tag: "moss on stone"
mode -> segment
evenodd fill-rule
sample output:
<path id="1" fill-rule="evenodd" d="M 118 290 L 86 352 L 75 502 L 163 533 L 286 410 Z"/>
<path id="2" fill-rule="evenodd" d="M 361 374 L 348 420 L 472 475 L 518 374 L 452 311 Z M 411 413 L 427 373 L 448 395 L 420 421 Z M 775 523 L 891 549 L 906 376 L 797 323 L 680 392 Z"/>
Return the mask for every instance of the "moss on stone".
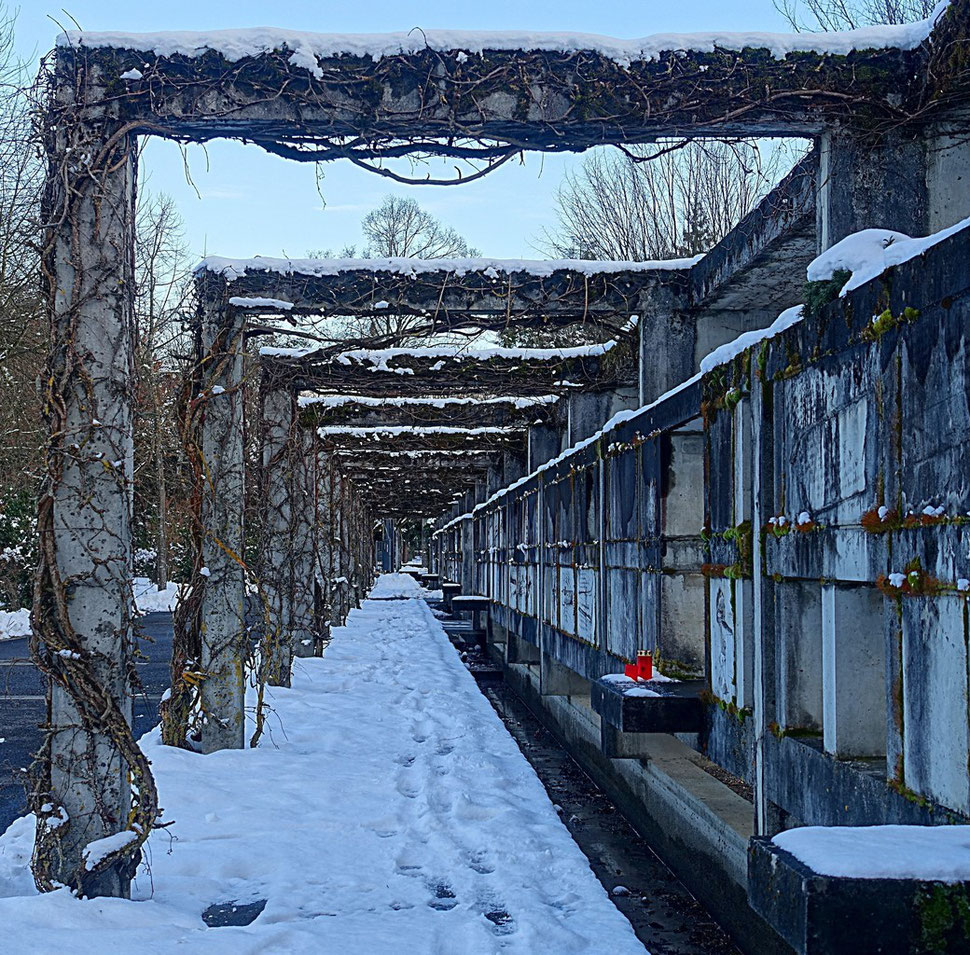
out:
<path id="1" fill-rule="evenodd" d="M 919 952 L 930 953 L 966 952 L 970 947 L 970 900 L 967 887 L 962 884 L 935 884 L 922 890 L 917 894 L 916 907 L 920 924 Z"/>

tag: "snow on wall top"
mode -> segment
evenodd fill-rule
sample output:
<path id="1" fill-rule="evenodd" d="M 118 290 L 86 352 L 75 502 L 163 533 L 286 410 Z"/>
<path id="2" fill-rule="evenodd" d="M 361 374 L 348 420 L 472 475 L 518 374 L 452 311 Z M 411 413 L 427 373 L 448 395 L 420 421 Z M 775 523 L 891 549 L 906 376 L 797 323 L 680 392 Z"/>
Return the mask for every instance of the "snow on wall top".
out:
<path id="1" fill-rule="evenodd" d="M 273 272 L 285 275 L 302 275 L 315 277 L 332 276 L 349 271 L 382 272 L 412 276 L 426 273 L 448 271 L 460 276 L 474 272 L 481 272 L 492 279 L 520 271 L 538 277 L 547 277 L 558 271 L 570 271 L 585 275 L 612 274 L 627 271 L 672 271 L 689 269 L 703 257 L 699 255 L 687 258 L 640 262 L 567 259 L 534 260 L 529 259 L 469 258 L 422 259 L 403 257 L 364 259 L 344 258 L 300 259 L 261 257 L 238 259 L 215 256 L 206 257 L 195 267 L 195 272 L 210 271 L 221 275 L 230 281 L 240 278 L 248 272 Z"/>
<path id="2" fill-rule="evenodd" d="M 847 236 L 817 257 L 808 265 L 807 276 L 809 281 L 820 281 L 832 279 L 836 271 L 844 270 L 851 272 L 851 277 L 840 291 L 840 297 L 877 277 L 891 267 L 901 264 L 919 255 L 953 235 L 970 227 L 970 216 L 945 229 L 924 237 L 913 238 L 903 233 L 885 229 L 867 229 Z"/>
<path id="3" fill-rule="evenodd" d="M 928 20 L 899 26 L 877 26 L 854 30 L 821 34 L 803 33 L 730 32 L 664 33 L 629 40 L 593 34 L 560 32 L 420 30 L 380 34 L 324 34 L 266 27 L 198 32 L 174 31 L 143 33 L 69 31 L 58 36 L 57 45 L 129 49 L 162 56 L 182 55 L 192 57 L 214 50 L 231 62 L 273 51 L 290 50 L 289 62 L 322 79 L 318 59 L 346 55 L 377 58 L 421 52 L 426 49 L 442 52 L 461 51 L 467 54 L 480 54 L 486 51 L 543 51 L 565 53 L 593 50 L 625 67 L 631 63 L 654 60 L 667 51 L 705 52 L 716 50 L 766 49 L 779 59 L 793 52 L 815 52 L 823 54 L 843 54 L 866 49 L 914 49 L 927 38 L 936 20 L 949 3 L 943 0 Z"/>
<path id="4" fill-rule="evenodd" d="M 710 372 L 717 366 L 727 363 L 746 350 L 767 339 L 772 338 L 803 320 L 804 305 L 797 305 L 784 310 L 769 327 L 744 332 L 735 339 L 714 349 L 699 363 L 702 374 Z"/>

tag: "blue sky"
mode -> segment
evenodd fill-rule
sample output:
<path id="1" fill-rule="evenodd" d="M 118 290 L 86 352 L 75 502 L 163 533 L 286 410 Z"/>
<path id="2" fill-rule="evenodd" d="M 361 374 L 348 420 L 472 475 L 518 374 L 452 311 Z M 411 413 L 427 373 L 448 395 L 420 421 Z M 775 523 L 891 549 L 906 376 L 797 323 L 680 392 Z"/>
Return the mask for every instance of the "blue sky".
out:
<path id="1" fill-rule="evenodd" d="M 145 151 L 143 185 L 174 196 L 184 217 L 193 252 L 232 256 L 305 254 L 308 249 L 337 248 L 359 242 L 359 219 L 389 192 L 413 195 L 423 206 L 460 231 L 487 256 L 536 257 L 535 242 L 543 227 L 554 224 L 553 197 L 565 169 L 581 160 L 578 156 L 527 156 L 524 166 L 513 163 L 478 182 L 458 187 L 402 187 L 339 161 L 327 164 L 322 185 L 325 206 L 317 191 L 313 166 L 277 159 L 252 146 L 223 141 L 188 150 L 189 169 L 199 194 L 186 182 L 181 151 L 175 144 L 152 139 Z M 481 4 L 421 0 L 410 4 L 385 0 L 276 0 L 151 0 L 139 3 L 132 0 L 24 0 L 18 23 L 18 45 L 25 54 L 48 50 L 60 28 L 49 18 L 70 26 L 64 8 L 87 30 L 157 31 L 273 26 L 322 32 L 379 32 L 425 28 L 563 30 L 632 37 L 658 32 L 727 29 L 786 30 L 786 25 L 768 0 L 681 0 L 675 4 L 656 0 L 494 0 Z"/>

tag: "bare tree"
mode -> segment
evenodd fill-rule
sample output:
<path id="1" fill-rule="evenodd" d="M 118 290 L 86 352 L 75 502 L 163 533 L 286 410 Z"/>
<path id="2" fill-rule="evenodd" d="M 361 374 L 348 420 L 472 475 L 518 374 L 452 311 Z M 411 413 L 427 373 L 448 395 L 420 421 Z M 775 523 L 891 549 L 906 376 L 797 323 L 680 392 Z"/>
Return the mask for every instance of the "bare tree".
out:
<path id="1" fill-rule="evenodd" d="M 618 151 L 598 150 L 590 153 L 576 170 L 567 172 L 556 196 L 557 229 L 543 234 L 543 249 L 555 255 L 585 259 L 645 261 L 690 256 L 707 250 L 731 230 L 770 188 L 778 171 L 773 157 L 765 162 L 756 143 L 697 142 L 682 144 L 661 143 Z"/>
<path id="2" fill-rule="evenodd" d="M 38 249 L 41 192 L 44 171 L 36 144 L 29 94 L 33 67 L 18 58 L 15 48 L 16 14 L 0 2 L 0 438 L 5 452 L 0 457 L 0 602 L 10 608 L 30 603 L 36 551 L 36 493 L 42 468 L 44 437 L 40 388 L 46 352 L 47 328 L 41 295 Z"/>
<path id="3" fill-rule="evenodd" d="M 478 254 L 455 229 L 442 223 L 413 199 L 387 195 L 379 207 L 364 216 L 361 225 L 365 240 L 365 257 L 397 257 L 432 258 L 469 257 Z"/>
<path id="4" fill-rule="evenodd" d="M 775 6 L 796 31 L 817 32 L 839 31 L 877 24 L 899 24 L 921 20 L 930 17 L 939 0 L 774 0 Z"/>
<path id="5" fill-rule="evenodd" d="M 136 532 L 146 533 L 145 520 L 154 525 L 154 548 L 140 548 L 146 559 L 137 563 L 154 563 L 157 587 L 164 591 L 169 578 L 170 528 L 168 475 L 179 452 L 176 427 L 173 414 L 178 380 L 173 364 L 173 347 L 183 334 L 183 319 L 190 287 L 190 268 L 183 222 L 172 197 L 162 194 L 141 193 L 136 213 L 136 331 L 135 352 L 138 375 L 138 399 L 135 412 L 136 444 Z"/>
<path id="6" fill-rule="evenodd" d="M 363 258 L 404 257 L 427 259 L 472 257 L 480 254 L 454 228 L 443 223 L 420 206 L 416 199 L 387 195 L 379 206 L 364 216 L 361 225 L 364 241 Z M 415 327 L 422 321 L 413 316 L 388 314 L 365 322 L 348 322 L 346 331 L 351 336 L 389 336 L 402 344 L 407 343 Z"/>

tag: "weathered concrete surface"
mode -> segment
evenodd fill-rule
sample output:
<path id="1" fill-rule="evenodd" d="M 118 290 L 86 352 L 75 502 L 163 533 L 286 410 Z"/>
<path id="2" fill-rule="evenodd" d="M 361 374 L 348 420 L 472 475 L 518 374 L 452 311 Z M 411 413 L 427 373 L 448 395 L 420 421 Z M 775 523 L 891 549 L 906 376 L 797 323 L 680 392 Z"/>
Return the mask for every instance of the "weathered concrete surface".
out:
<path id="1" fill-rule="evenodd" d="M 102 118 L 92 126 L 63 122 L 56 132 L 56 149 L 47 186 L 45 221 L 54 222 L 45 261 L 51 323 L 49 471 L 41 506 L 51 505 L 50 525 L 41 524 L 42 544 L 50 549 L 51 571 L 67 590 L 43 578 L 38 596 L 47 614 L 56 617 L 55 600 L 66 599 L 67 622 L 97 681 L 116 702 L 125 721 L 131 722 L 129 674 L 132 633 L 132 503 L 134 464 L 132 409 L 134 290 L 132 244 L 134 239 L 136 158 L 134 138 Z M 105 727 L 83 722 L 70 694 L 57 681 L 52 685 L 49 710 L 51 786 L 49 804 L 66 812 L 71 825 L 56 836 L 58 857 L 45 877 L 82 889 L 85 895 L 127 897 L 134 865 L 128 860 L 97 873 L 85 873 L 81 854 L 88 844 L 123 830 L 131 805 L 128 769 Z M 99 158 L 82 171 L 66 161 L 67 149 Z M 61 90 L 61 106 L 70 103 L 74 88 Z M 38 822 L 38 842 L 44 838 L 44 820 Z M 113 145 L 101 152 L 102 144 L 113 136 Z M 65 622 L 56 622 L 62 640 Z"/>
<path id="2" fill-rule="evenodd" d="M 799 955 L 844 955 L 937 951 L 964 952 L 970 944 L 960 906 L 966 907 L 966 886 L 898 879 L 862 879 L 821 876 L 766 839 L 755 838 L 749 850 L 749 898 L 753 909 L 773 925 Z"/>
<path id="3" fill-rule="evenodd" d="M 292 561 L 291 538 L 293 517 L 291 491 L 292 487 L 293 452 L 291 434 L 295 426 L 295 398 L 291 388 L 264 389 L 262 396 L 262 438 L 263 522 L 259 569 L 260 589 L 265 601 L 264 668 L 267 681 L 272 685 L 289 686 L 293 651 L 291 625 L 292 582 Z"/>
<path id="4" fill-rule="evenodd" d="M 201 745 L 203 752 L 243 748 L 245 723 L 244 700 L 246 656 L 244 515 L 245 509 L 245 466 L 243 432 L 243 378 L 245 317 L 225 307 L 225 297 L 211 295 L 204 300 L 201 339 L 203 364 L 200 377 L 205 389 L 198 399 L 204 402 L 200 447 L 203 459 L 200 516 L 203 530 L 201 561 L 205 570 L 199 614 L 201 626 L 202 668 L 205 675 L 201 688 L 201 704 L 204 715 Z"/>

